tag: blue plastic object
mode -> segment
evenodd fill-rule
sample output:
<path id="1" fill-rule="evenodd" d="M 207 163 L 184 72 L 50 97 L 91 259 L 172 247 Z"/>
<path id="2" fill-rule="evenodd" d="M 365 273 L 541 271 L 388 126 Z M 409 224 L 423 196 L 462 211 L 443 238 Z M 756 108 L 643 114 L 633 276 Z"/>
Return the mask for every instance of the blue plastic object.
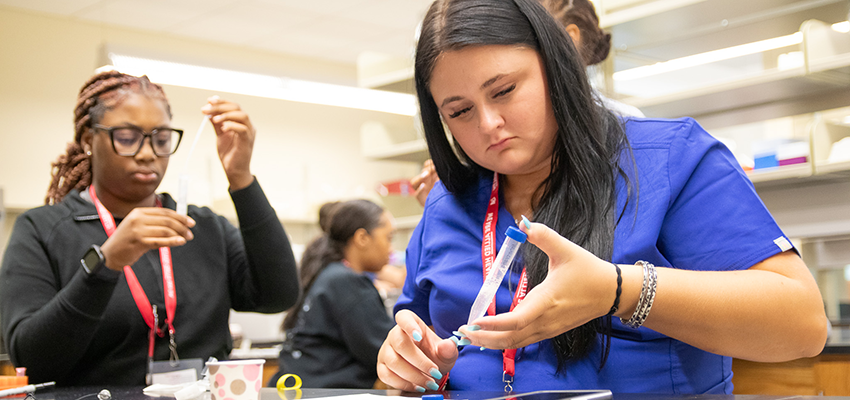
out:
<path id="1" fill-rule="evenodd" d="M 507 229 L 506 234 L 509 237 L 515 240 L 520 243 L 524 243 L 527 239 L 527 235 L 523 232 L 520 230 L 512 226 Z"/>

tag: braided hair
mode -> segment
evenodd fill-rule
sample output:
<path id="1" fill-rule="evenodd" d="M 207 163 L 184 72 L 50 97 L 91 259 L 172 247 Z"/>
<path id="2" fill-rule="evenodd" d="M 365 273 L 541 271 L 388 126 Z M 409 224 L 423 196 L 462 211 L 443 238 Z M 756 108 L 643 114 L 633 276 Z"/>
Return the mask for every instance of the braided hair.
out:
<path id="1" fill-rule="evenodd" d="M 571 24 L 575 24 L 581 32 L 581 46 L 577 48 L 585 65 L 589 66 L 597 64 L 605 60 L 610 52 L 611 42 L 611 34 L 604 31 L 599 27 L 599 21 L 593 4 L 588 0 L 540 0 L 541 4 L 560 22 L 566 27 Z"/>
<path id="2" fill-rule="evenodd" d="M 151 82 L 146 76 L 137 77 L 121 73 L 115 70 L 111 70 L 98 73 L 91 77 L 83 86 L 80 91 L 74 113 L 75 132 L 74 141 L 68 143 L 65 154 L 59 156 L 56 161 L 51 164 L 51 173 L 52 179 L 45 200 L 46 205 L 59 203 L 72 189 L 81 190 L 92 184 L 92 175 L 90 155 L 84 152 L 81 141 L 84 132 L 100 121 L 106 111 L 111 110 L 117 106 L 131 93 L 142 94 L 153 99 L 161 99 L 165 105 L 167 113 L 171 118 L 171 110 L 164 92 L 160 86 Z"/>

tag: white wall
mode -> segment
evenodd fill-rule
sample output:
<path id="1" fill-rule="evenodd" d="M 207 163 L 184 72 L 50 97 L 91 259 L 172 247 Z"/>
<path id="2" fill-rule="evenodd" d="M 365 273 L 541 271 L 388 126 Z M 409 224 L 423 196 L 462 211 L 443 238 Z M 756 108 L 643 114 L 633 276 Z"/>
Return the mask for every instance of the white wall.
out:
<path id="1" fill-rule="evenodd" d="M 4 128 L 0 136 L 0 185 L 4 189 L 6 207 L 24 209 L 42 204 L 50 178 L 50 165 L 73 137 L 73 110 L 80 87 L 103 61 L 103 46 L 122 48 L 185 62 L 332 83 L 355 85 L 355 66 L 334 63 L 119 28 L 0 7 L 0 119 Z M 237 101 L 248 111 L 258 131 L 252 167 L 282 219 L 314 218 L 318 205 L 332 199 L 366 196 L 376 198 L 373 188 L 379 181 L 411 176 L 419 170 L 411 163 L 367 162 L 360 154 L 359 128 L 364 121 L 373 120 L 395 125 L 411 124 L 413 119 L 387 114 L 220 93 L 224 97 Z M 203 205 L 214 205 L 225 214 L 232 213 L 226 191 L 227 184 L 215 151 L 211 127 L 207 127 L 192 158 L 190 202 Z M 164 86 L 174 114 L 173 125 L 186 131 L 185 141 L 172 160 L 160 190 L 175 193 L 178 173 L 183 167 L 188 148 L 201 120 L 199 109 L 213 92 L 173 86 Z M 281 36 L 281 40 L 298 40 Z"/>

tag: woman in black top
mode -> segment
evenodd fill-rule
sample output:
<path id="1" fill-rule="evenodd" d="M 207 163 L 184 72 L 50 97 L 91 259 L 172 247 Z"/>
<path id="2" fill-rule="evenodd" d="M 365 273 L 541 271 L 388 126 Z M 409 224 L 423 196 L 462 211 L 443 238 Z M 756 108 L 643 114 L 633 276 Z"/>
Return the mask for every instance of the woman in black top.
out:
<path id="1" fill-rule="evenodd" d="M 247 115 L 236 104 L 213 97 L 201 110 L 210 117 L 216 133 L 217 147 L 239 220 L 239 230 L 207 208 L 189 207 L 187 216 L 175 213 L 175 202 L 170 195 L 155 193 L 182 135 L 171 125 L 171 110 L 162 88 L 146 79 L 111 71 L 95 74 L 82 88 L 75 111 L 75 138 L 53 166 L 53 178 L 45 205 L 27 212 L 17 219 L 0 271 L 0 313 L 4 338 L 14 365 L 26 368 L 32 382 L 56 381 L 58 385 L 144 385 L 149 361 L 167 361 L 175 353 L 181 359 L 226 358 L 232 347 L 228 326 L 229 311 L 281 312 L 292 305 L 299 296 L 295 263 L 286 234 L 250 169 L 255 131 Z M 149 356 L 151 324 L 156 326 L 153 357 Z M 135 298 L 128 284 L 134 275 L 140 286 Z M 109 220 L 118 223 L 110 233 Z M 148 298 L 138 302 L 139 292 Z"/>
<path id="2" fill-rule="evenodd" d="M 302 259 L 301 278 L 304 295 L 291 310 L 284 321 L 286 340 L 280 355 L 281 371 L 269 382 L 272 386 L 283 373 L 297 374 L 302 378 L 304 387 L 317 388 L 372 388 L 377 380 L 377 353 L 384 339 L 394 323 L 387 313 L 377 290 L 364 272 L 378 272 L 387 264 L 392 250 L 391 240 L 395 229 L 391 214 L 372 202 L 365 200 L 353 200 L 338 204 L 335 209 L 326 233 L 308 247 L 317 253 Z"/>

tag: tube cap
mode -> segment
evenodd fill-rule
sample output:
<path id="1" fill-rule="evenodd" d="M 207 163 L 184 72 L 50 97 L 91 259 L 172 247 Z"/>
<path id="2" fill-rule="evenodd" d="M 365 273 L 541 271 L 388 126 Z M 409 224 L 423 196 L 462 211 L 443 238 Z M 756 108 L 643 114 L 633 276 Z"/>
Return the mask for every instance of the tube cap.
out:
<path id="1" fill-rule="evenodd" d="M 523 232 L 520 230 L 512 226 L 507 229 L 506 234 L 509 237 L 515 240 L 520 243 L 524 243 L 527 239 L 527 235 Z"/>

